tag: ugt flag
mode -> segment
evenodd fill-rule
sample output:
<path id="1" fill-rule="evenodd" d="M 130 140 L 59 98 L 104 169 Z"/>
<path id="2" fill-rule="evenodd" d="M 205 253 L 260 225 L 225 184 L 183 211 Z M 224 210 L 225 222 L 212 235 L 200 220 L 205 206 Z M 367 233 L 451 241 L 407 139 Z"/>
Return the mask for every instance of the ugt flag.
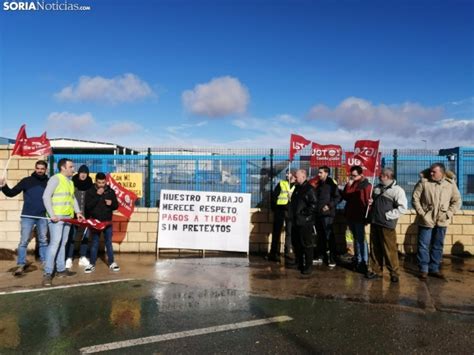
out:
<path id="1" fill-rule="evenodd" d="M 28 138 L 26 132 L 26 125 L 22 125 L 17 135 L 15 144 L 13 150 L 12 155 L 17 155 L 29 157 L 34 156 L 48 155 L 52 154 L 52 151 L 49 139 L 47 139 L 45 131 L 40 137 L 32 137 Z"/>
<path id="2" fill-rule="evenodd" d="M 346 164 L 345 163 L 346 173 L 348 177 L 350 174 L 350 168 L 353 166 L 360 166 L 362 165 L 360 161 L 356 158 L 354 158 L 354 152 L 347 152 L 346 150 L 345 154 L 345 158 Z"/>
<path id="3" fill-rule="evenodd" d="M 380 152 L 378 153 L 376 167 L 374 171 L 370 171 L 365 167 L 363 166 L 362 162 L 358 158 L 354 157 L 354 152 L 345 152 L 346 162 L 345 167 L 347 176 L 351 175 L 350 174 L 350 168 L 353 166 L 361 166 L 363 169 L 363 174 L 367 177 L 375 176 L 375 174 L 380 172 L 379 170 L 381 166 L 381 159 L 382 153 Z"/>
<path id="4" fill-rule="evenodd" d="M 310 143 L 310 141 L 299 135 L 293 134 L 291 134 L 290 143 L 290 152 L 289 157 L 290 163 L 293 159 L 295 154 L 301 150 Z"/>
<path id="5" fill-rule="evenodd" d="M 359 140 L 355 142 L 354 151 L 354 159 L 360 160 L 360 166 L 364 168 L 364 176 L 374 176 L 376 173 L 377 164 L 377 160 L 379 155 L 379 145 L 380 141 L 363 140 Z"/>
<path id="6" fill-rule="evenodd" d="M 135 206 L 135 202 L 137 199 L 137 195 L 131 191 L 128 190 L 114 180 L 110 174 L 107 174 L 106 179 L 107 183 L 114 191 L 116 195 L 119 206 L 117 210 L 129 219 L 134 211 Z"/>
<path id="7" fill-rule="evenodd" d="M 339 145 L 330 144 L 328 145 L 323 145 L 313 142 L 312 144 L 310 164 L 311 167 L 316 167 L 325 165 L 331 167 L 337 167 L 341 166 L 342 156 L 342 147 Z"/>

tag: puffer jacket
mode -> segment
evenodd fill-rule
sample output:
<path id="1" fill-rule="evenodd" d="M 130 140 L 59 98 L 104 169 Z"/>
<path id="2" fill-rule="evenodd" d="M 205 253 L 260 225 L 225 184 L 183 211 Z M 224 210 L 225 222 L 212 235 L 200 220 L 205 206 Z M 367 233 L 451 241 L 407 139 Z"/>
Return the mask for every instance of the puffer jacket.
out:
<path id="1" fill-rule="evenodd" d="M 445 177 L 439 181 L 433 181 L 429 176 L 429 170 L 421 173 L 421 178 L 415 187 L 412 198 L 412 204 L 417 213 L 416 223 L 420 226 L 431 228 L 437 226 L 444 227 L 448 226 L 453 216 L 461 207 L 461 195 L 456 185 L 454 173 L 446 171 Z"/>

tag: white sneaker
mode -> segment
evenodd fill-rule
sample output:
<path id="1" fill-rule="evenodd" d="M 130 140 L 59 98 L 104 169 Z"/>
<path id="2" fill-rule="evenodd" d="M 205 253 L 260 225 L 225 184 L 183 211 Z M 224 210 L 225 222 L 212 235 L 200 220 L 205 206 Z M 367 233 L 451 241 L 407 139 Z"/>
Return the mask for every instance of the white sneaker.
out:
<path id="1" fill-rule="evenodd" d="M 115 262 L 113 263 L 109 266 L 109 269 L 112 271 L 116 271 L 114 272 L 120 271 L 120 267 Z"/>
<path id="2" fill-rule="evenodd" d="M 322 258 L 318 258 L 313 260 L 313 265 L 322 265 L 323 261 L 323 260 Z"/>
<path id="3" fill-rule="evenodd" d="M 71 269 L 73 264 L 72 260 L 71 258 L 67 258 L 65 264 L 65 268 L 67 269 Z"/>
<path id="4" fill-rule="evenodd" d="M 88 260 L 85 256 L 81 256 L 83 257 L 80 257 L 79 261 L 79 265 L 82 266 L 86 267 L 87 266 L 90 264 L 89 259 Z"/>
<path id="5" fill-rule="evenodd" d="M 85 273 L 93 273 L 91 272 L 95 271 L 95 266 L 91 264 L 90 264 L 86 266 L 84 270 Z"/>

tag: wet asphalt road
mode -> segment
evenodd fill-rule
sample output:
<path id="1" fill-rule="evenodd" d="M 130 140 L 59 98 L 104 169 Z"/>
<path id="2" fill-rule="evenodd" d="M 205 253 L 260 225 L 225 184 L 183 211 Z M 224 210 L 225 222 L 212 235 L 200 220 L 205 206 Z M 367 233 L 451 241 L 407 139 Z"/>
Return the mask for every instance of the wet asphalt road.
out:
<path id="1" fill-rule="evenodd" d="M 264 354 L 355 353 L 473 353 L 473 316 L 444 312 L 427 312 L 416 309 L 409 310 L 385 304 L 374 304 L 304 297 L 280 299 L 252 295 L 245 291 L 214 287 L 210 288 L 163 282 L 138 280 L 107 284 L 0 296 L 0 353 L 5 354 L 27 353 L 50 354 L 80 353 L 80 349 L 101 344 L 234 323 L 285 315 L 291 317 L 291 321 L 203 335 L 119 349 L 107 353 L 176 354 L 231 354 L 254 353 Z"/>

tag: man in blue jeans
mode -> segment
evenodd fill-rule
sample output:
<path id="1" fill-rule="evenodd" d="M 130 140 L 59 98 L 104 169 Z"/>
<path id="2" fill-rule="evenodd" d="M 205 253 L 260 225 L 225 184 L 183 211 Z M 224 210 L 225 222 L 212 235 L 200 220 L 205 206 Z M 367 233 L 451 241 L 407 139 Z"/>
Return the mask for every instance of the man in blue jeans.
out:
<path id="1" fill-rule="evenodd" d="M 368 208 L 372 187 L 367 178 L 364 177 L 362 167 L 358 166 L 352 166 L 350 169 L 350 177 L 342 192 L 342 197 L 346 200 L 345 213 L 348 225 L 354 237 L 354 244 L 356 256 L 356 263 L 355 267 L 356 271 L 365 275 L 368 271 L 368 245 L 365 236 L 366 213 Z"/>
<path id="2" fill-rule="evenodd" d="M 43 280 L 43 286 L 51 286 L 53 273 L 56 271 L 55 276 L 59 278 L 67 276 L 72 276 L 75 274 L 66 270 L 65 265 L 65 248 L 68 238 L 71 225 L 62 220 L 68 218 L 73 218 L 75 213 L 79 221 L 83 220 L 83 216 L 80 209 L 74 194 L 74 186 L 71 179 L 74 174 L 74 164 L 70 159 L 64 158 L 58 161 L 58 166 L 59 172 L 50 178 L 43 194 L 43 202 L 48 214 L 50 218 L 48 225 L 50 233 L 50 242 L 47 249 Z"/>
<path id="3" fill-rule="evenodd" d="M 444 241 L 446 230 L 453 216 L 461 206 L 461 197 L 454 178 L 454 174 L 446 170 L 442 163 L 433 163 L 430 168 L 422 172 L 421 178 L 415 187 L 412 198 L 412 204 L 417 213 L 417 217 L 416 222 L 418 226 L 418 246 L 417 259 L 419 266 L 421 280 L 426 280 L 428 275 L 442 279 L 446 279 L 440 270 L 440 264 L 442 260 Z"/>
<path id="4" fill-rule="evenodd" d="M 47 229 L 46 210 L 42 200 L 42 196 L 46 187 L 48 180 L 48 176 L 46 175 L 47 163 L 42 160 L 38 160 L 35 165 L 35 171 L 28 177 L 23 178 L 17 185 L 11 188 L 7 185 L 4 178 L 0 178 L 0 186 L 6 197 L 14 197 L 22 192 L 24 197 L 24 202 L 21 214 L 21 234 L 18 249 L 17 267 L 13 274 L 17 276 L 23 275 L 27 264 L 26 258 L 27 252 L 27 247 L 31 238 L 31 232 L 36 225 L 36 231 L 39 247 L 39 254 L 41 262 L 44 263 L 46 256 L 46 250 L 48 246 L 47 237 Z"/>
<path id="5" fill-rule="evenodd" d="M 118 208 L 118 202 L 115 193 L 106 183 L 106 177 L 104 173 L 100 172 L 96 174 L 95 183 L 86 193 L 85 204 L 85 209 L 86 217 L 96 219 L 102 222 L 111 222 L 112 220 L 113 211 Z M 106 247 L 109 269 L 113 271 L 119 271 L 120 269 L 116 262 L 115 264 L 112 243 L 112 234 L 113 228 L 111 223 L 104 230 L 105 247 Z M 90 252 L 90 264 L 84 269 L 85 273 L 92 273 L 95 269 L 99 245 L 99 240 L 101 232 L 96 230 L 91 229 L 90 234 L 92 241 Z"/>

